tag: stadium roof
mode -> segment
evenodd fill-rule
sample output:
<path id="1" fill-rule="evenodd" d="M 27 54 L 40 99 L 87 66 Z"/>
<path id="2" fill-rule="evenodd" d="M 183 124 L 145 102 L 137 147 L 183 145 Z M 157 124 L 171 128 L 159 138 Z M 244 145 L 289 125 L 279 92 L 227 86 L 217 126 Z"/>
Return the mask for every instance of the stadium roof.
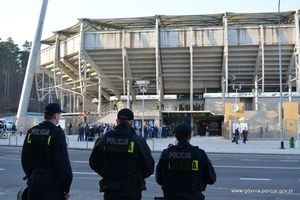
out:
<path id="1" fill-rule="evenodd" d="M 87 24 L 85 31 L 92 31 L 115 30 L 133 30 L 150 29 L 154 29 L 156 24 L 156 18 L 160 18 L 160 28 L 173 28 L 196 27 L 201 28 L 205 27 L 222 26 L 223 24 L 223 17 L 226 16 L 227 18 L 227 22 L 229 26 L 242 26 L 265 25 L 274 25 L 278 24 L 278 12 L 262 13 L 236 13 L 226 12 L 228 13 L 217 14 L 195 15 L 159 15 L 146 17 L 124 18 L 96 19 L 82 18 L 78 20 Z M 74 25 L 65 29 L 55 32 L 61 34 L 62 39 L 67 36 L 67 37 L 78 34 L 80 31 L 80 21 Z M 294 23 L 294 15 L 297 11 L 288 11 L 284 12 L 280 12 L 280 20 L 281 24 L 290 24 Z M 43 44 L 51 44 L 55 43 L 55 34 L 49 38 L 42 41 Z"/>

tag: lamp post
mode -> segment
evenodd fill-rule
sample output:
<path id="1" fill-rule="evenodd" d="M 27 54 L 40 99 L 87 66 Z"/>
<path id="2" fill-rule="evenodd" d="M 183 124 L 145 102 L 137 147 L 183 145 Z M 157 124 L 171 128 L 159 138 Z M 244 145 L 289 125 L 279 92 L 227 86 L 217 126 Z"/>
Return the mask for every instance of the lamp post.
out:
<path id="1" fill-rule="evenodd" d="M 277 35 L 278 39 L 278 44 L 279 62 L 279 70 L 280 88 L 280 105 L 279 118 L 280 128 L 281 142 L 280 149 L 284 149 L 284 138 L 283 121 L 283 107 L 282 90 L 282 69 L 281 54 L 281 50 L 280 33 L 280 0 L 278 2 L 278 31 Z"/>
<path id="2" fill-rule="evenodd" d="M 144 137 L 144 126 L 143 128 L 144 124 L 144 94 L 147 90 L 148 86 L 150 85 L 150 81 L 142 80 L 138 81 L 135 81 L 135 85 L 137 85 L 142 93 L 143 94 L 142 103 L 142 125 L 141 123 L 142 131 L 142 137 Z"/>

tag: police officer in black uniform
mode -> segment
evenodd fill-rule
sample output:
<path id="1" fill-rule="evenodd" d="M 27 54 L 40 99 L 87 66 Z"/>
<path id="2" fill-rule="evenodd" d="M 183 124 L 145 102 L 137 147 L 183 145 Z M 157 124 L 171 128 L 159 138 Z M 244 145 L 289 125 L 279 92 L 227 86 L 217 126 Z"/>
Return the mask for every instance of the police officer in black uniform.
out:
<path id="1" fill-rule="evenodd" d="M 65 135 L 62 129 L 58 125 L 62 110 L 58 104 L 54 103 L 51 103 L 46 106 L 44 113 L 45 122 L 44 121 L 28 130 L 27 134 L 24 141 L 21 160 L 23 169 L 27 177 L 28 193 L 28 200 L 64 200 L 69 198 L 69 193 L 71 182 L 73 177 L 68 155 Z"/>
<path id="2" fill-rule="evenodd" d="M 117 125 L 115 129 L 105 134 L 105 136 L 97 140 L 89 160 L 90 167 L 103 178 L 100 182 L 100 192 L 104 192 L 104 200 L 140 200 L 142 196 L 142 190 L 145 190 L 145 183 L 144 179 L 150 176 L 154 170 L 154 160 L 151 154 L 151 151 L 145 140 L 137 135 L 131 126 L 134 118 L 133 112 L 129 109 L 126 108 L 119 111 L 117 115 Z"/>
<path id="3" fill-rule="evenodd" d="M 186 124 L 179 124 L 175 129 L 175 136 L 178 141 L 178 144 L 169 146 L 169 148 L 164 150 L 161 155 L 159 162 L 156 169 L 156 180 L 158 184 L 162 186 L 163 191 L 165 200 L 202 200 L 206 197 L 202 193 L 206 188 L 206 184 L 214 184 L 216 180 L 216 176 L 214 168 L 208 157 L 204 150 L 200 149 L 196 146 L 192 146 L 189 142 L 191 138 L 191 128 Z"/>

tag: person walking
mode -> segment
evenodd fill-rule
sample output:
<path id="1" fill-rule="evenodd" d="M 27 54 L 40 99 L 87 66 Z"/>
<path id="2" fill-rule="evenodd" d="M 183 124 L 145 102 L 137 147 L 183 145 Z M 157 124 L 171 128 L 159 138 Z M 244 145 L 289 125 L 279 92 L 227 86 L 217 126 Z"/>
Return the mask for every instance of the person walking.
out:
<path id="1" fill-rule="evenodd" d="M 201 149 L 197 146 L 192 146 L 189 142 L 192 136 L 192 132 L 191 127 L 183 123 L 176 126 L 175 131 L 175 136 L 178 142 L 178 145 L 172 145 L 163 151 L 159 160 L 156 170 L 156 182 L 163 187 L 162 188 L 165 200 L 179 200 L 183 199 L 188 200 L 204 200 L 205 196 L 202 192 L 205 191 L 207 184 L 214 184 L 216 181 L 216 174 L 214 168 L 205 151 Z"/>
<path id="2" fill-rule="evenodd" d="M 243 131 L 242 130 L 243 139 L 243 143 L 246 144 L 246 142 L 248 139 L 247 140 L 248 135 L 248 131 L 246 127 L 245 127 Z"/>
<path id="3" fill-rule="evenodd" d="M 151 154 L 151 152 L 145 140 L 137 135 L 132 127 L 134 116 L 133 112 L 129 109 L 125 108 L 119 111 L 117 115 L 117 125 L 115 129 L 105 134 L 105 136 L 97 140 L 90 156 L 89 161 L 90 168 L 102 177 L 100 184 L 100 192 L 104 192 L 104 200 L 140 200 L 142 197 L 142 190 L 145 190 L 145 182 L 144 180 L 152 174 L 154 170 L 154 160 Z"/>
<path id="4" fill-rule="evenodd" d="M 234 141 L 237 145 L 238 143 L 240 133 L 239 128 L 238 126 L 235 130 L 234 135 Z"/>
<path id="5" fill-rule="evenodd" d="M 44 116 L 45 121 L 29 129 L 24 140 L 23 149 L 22 147 L 21 163 L 27 178 L 28 192 L 27 200 L 64 200 L 70 198 L 69 192 L 73 177 L 68 154 L 65 135 L 63 131 L 58 125 L 62 111 L 58 103 L 50 103 L 45 107 Z"/>

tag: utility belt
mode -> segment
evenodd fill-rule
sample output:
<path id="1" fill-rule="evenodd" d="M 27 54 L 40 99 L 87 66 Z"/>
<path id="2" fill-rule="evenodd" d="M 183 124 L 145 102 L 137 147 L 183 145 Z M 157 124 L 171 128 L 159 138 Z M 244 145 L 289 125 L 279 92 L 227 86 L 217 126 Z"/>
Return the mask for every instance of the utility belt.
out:
<path id="1" fill-rule="evenodd" d="M 145 180 L 142 180 L 138 182 L 134 183 L 126 181 L 113 181 L 103 180 L 103 179 L 99 181 L 99 191 L 101 192 L 114 191 L 131 190 L 146 190 L 146 184 Z"/>

